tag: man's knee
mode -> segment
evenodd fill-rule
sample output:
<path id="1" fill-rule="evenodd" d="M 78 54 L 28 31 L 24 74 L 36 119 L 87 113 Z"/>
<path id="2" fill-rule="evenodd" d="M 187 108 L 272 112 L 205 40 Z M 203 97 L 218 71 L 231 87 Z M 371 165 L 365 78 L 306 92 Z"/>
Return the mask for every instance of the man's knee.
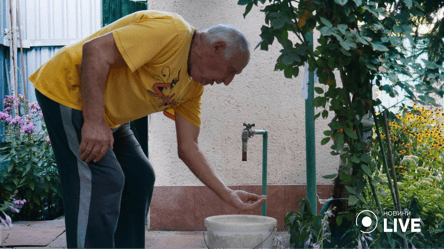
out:
<path id="1" fill-rule="evenodd" d="M 152 184 L 152 186 L 154 185 L 156 178 L 154 170 L 152 166 L 148 163 L 146 167 L 145 168 L 145 176 L 146 182 L 148 182 Z"/>

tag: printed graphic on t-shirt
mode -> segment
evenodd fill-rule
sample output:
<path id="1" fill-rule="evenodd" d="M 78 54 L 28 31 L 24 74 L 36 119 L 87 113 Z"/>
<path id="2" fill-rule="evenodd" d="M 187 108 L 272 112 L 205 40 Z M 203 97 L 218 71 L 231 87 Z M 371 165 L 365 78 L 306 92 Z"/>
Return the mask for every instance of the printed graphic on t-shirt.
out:
<path id="1" fill-rule="evenodd" d="M 177 77 L 174 78 L 170 80 L 171 77 L 175 77 L 170 73 L 170 68 L 168 67 L 164 67 L 161 71 L 162 76 L 157 75 L 153 77 L 159 82 L 153 84 L 153 89 L 154 91 L 147 90 L 150 94 L 162 101 L 162 104 L 158 107 L 167 106 L 167 108 L 173 108 L 177 106 L 179 104 L 174 100 L 171 99 L 175 96 L 175 94 L 167 95 L 169 94 L 164 91 L 168 90 L 172 90 L 177 83 L 179 82 L 180 78 L 180 74 L 181 70 L 177 73 Z"/>

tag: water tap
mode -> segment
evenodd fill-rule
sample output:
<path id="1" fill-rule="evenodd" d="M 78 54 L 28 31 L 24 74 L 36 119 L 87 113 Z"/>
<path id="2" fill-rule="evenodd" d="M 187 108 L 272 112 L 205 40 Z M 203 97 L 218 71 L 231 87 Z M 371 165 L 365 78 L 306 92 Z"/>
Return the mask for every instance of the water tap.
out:
<path id="1" fill-rule="evenodd" d="M 251 128 L 255 126 L 255 124 L 245 124 L 244 122 L 243 126 L 245 126 L 244 130 L 242 132 L 242 161 L 247 161 L 247 144 L 248 138 L 252 138 L 255 133 L 255 131 L 251 129 Z"/>

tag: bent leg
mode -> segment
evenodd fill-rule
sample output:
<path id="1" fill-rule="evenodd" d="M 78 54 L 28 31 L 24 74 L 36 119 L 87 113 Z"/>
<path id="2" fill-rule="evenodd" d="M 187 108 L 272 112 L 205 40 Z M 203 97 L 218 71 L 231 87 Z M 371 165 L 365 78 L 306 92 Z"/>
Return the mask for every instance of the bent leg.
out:
<path id="1" fill-rule="evenodd" d="M 81 111 L 75 110 L 57 103 L 44 96 L 36 90 L 36 95 L 41 108 L 55 155 L 62 187 L 67 243 L 68 248 L 114 248 L 114 234 L 116 230 L 120 211 L 120 206 L 125 177 L 114 153 L 109 149 L 104 158 L 99 163 L 86 163 L 80 159 L 79 146 L 81 139 L 81 129 L 83 120 Z"/>
<path id="2" fill-rule="evenodd" d="M 120 127 L 114 134 L 114 151 L 125 175 L 125 184 L 122 197 L 120 217 L 118 223 L 117 230 L 115 236 L 115 244 L 116 248 L 145 248 L 145 225 L 148 212 L 153 192 L 155 178 L 155 174 L 152 166 L 143 152 L 128 123 Z"/>

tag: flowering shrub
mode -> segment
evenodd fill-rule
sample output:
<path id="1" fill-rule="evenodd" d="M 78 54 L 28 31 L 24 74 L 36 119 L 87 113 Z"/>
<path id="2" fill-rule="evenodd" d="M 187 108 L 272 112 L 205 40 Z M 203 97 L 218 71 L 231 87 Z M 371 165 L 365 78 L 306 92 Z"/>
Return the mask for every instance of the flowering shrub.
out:
<path id="1" fill-rule="evenodd" d="M 1 156 L 0 161 L 3 161 L 4 167 L 0 169 L 0 200 L 4 200 L 4 204 L 0 207 L 0 211 L 11 212 L 12 218 L 19 220 L 31 220 L 42 219 L 42 215 L 46 215 L 40 212 L 46 212 L 53 199 L 58 200 L 56 196 L 61 196 L 61 187 L 57 169 L 44 122 L 42 120 L 42 114 L 37 102 L 31 103 L 21 95 L 17 98 L 7 95 L 3 101 L 5 109 L 0 113 L 0 124 L 5 127 L 5 134 L 1 134 L 5 141 L 0 149 Z M 25 204 L 17 204 L 10 202 L 13 198 L 22 199 L 26 199 L 27 203 L 22 207 L 24 212 L 17 212 L 9 206 Z M 41 129 L 36 129 L 41 125 Z M 50 210 L 54 209 L 50 206 Z M 45 203 L 45 200 L 50 203 Z"/>
<path id="2" fill-rule="evenodd" d="M 12 206 L 10 203 L 6 203 L 2 205 L 1 209 L 9 208 L 12 211 L 16 213 L 20 213 L 20 209 L 22 209 L 24 204 L 27 202 L 26 199 L 22 200 L 15 200 L 14 196 L 13 199 Z M 6 218 L 4 220 L 0 215 L 0 220 L 6 228 L 7 227 L 12 227 L 12 221 L 11 217 L 7 215 L 3 210 L 2 212 Z"/>
<path id="3" fill-rule="evenodd" d="M 444 222 L 444 184 L 442 180 L 444 173 L 444 116 L 440 110 L 432 108 L 427 108 L 414 106 L 412 111 L 405 110 L 402 114 L 396 115 L 397 120 L 393 120 L 389 123 L 390 129 L 390 138 L 393 151 L 394 166 L 398 184 L 401 206 L 404 211 L 405 207 L 414 216 L 416 214 L 423 222 L 421 227 L 424 234 L 430 233 L 431 239 L 434 239 L 432 231 L 439 228 Z M 380 170 L 375 177 L 383 180 L 378 182 L 387 182 L 387 178 L 386 173 L 382 165 L 383 160 L 381 156 L 379 147 L 375 139 L 372 152 L 374 161 Z M 394 211 L 393 202 L 389 187 L 385 184 L 378 184 L 376 187 L 382 192 L 381 197 L 381 204 L 385 209 Z M 387 146 L 385 139 L 383 139 L 384 147 Z M 392 176 L 391 168 L 389 168 L 390 176 Z"/>
<path id="4" fill-rule="evenodd" d="M 393 149 L 398 153 L 394 153 L 398 166 L 405 155 L 414 155 L 419 157 L 418 165 L 423 166 L 435 171 L 440 169 L 443 170 L 444 160 L 444 116 L 441 110 L 432 108 L 427 108 L 414 106 L 412 112 L 405 111 L 402 115 L 397 115 L 398 122 L 393 121 L 389 123 L 391 128 L 390 132 Z"/>

